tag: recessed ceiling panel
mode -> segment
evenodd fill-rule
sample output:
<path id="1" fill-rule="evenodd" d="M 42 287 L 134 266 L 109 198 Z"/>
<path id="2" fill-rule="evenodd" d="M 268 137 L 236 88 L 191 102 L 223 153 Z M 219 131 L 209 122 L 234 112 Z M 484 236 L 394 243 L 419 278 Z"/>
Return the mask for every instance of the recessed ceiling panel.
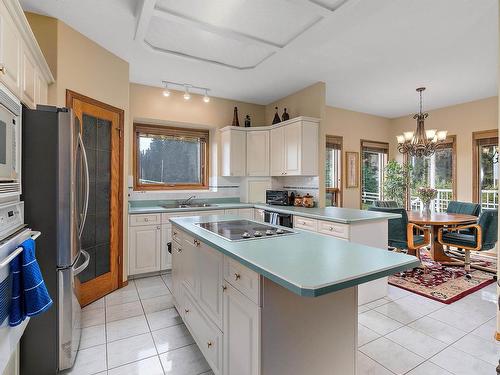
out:
<path id="1" fill-rule="evenodd" d="M 197 59 L 215 62 L 242 69 L 254 67 L 274 53 L 265 47 L 228 38 L 211 32 L 193 28 L 186 25 L 166 21 L 162 18 L 152 17 L 145 39 L 146 42 L 155 48 L 166 52 L 182 54 Z"/>
<path id="2" fill-rule="evenodd" d="M 199 0 L 159 0 L 156 5 L 157 9 L 183 16 L 219 27 L 236 31 L 266 41 L 283 46 L 300 34 L 321 18 L 317 15 L 296 4 L 283 0 L 219 0 L 215 1 Z"/>

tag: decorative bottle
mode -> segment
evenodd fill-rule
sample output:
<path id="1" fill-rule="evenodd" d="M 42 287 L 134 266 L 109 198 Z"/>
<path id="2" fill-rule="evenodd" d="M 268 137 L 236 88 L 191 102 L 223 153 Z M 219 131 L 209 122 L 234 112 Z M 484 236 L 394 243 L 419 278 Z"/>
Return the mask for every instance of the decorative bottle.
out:
<path id="1" fill-rule="evenodd" d="M 290 116 L 289 117 L 289 113 L 287 113 L 287 108 L 284 108 L 284 111 L 282 115 L 282 121 L 286 121 L 289 120 Z"/>
<path id="2" fill-rule="evenodd" d="M 238 126 L 239 128 L 240 124 L 239 126 L 238 114 L 238 110 L 236 106 L 235 105 L 234 110 L 232 124 L 232 126 Z"/>
<path id="3" fill-rule="evenodd" d="M 275 107 L 276 112 L 275 113 L 272 123 L 273 125 L 278 123 L 281 122 L 280 117 L 278 113 L 278 107 Z"/>
<path id="4" fill-rule="evenodd" d="M 249 115 L 246 115 L 244 123 L 245 128 L 246 127 L 250 127 L 251 125 L 251 119 Z"/>

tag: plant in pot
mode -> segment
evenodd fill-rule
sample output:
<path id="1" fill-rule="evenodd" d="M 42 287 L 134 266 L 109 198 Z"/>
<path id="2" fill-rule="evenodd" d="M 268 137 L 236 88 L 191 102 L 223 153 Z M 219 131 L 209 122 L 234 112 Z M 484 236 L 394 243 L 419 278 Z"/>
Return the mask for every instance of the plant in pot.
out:
<path id="1" fill-rule="evenodd" d="M 407 163 L 400 163 L 395 160 L 390 160 L 385 167 L 385 177 L 383 186 L 384 192 L 384 199 L 396 201 L 399 207 L 404 207 L 405 205 L 407 193 L 410 183 L 411 165 Z"/>

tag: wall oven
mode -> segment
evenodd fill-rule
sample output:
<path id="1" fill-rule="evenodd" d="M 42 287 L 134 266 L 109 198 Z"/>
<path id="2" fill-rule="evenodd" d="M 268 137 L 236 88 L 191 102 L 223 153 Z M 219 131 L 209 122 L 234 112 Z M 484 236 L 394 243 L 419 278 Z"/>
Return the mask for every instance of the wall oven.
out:
<path id="1" fill-rule="evenodd" d="M 20 157 L 21 115 L 22 109 L 20 101 L 4 86 L 0 84 L 0 198 L 19 196 L 21 193 L 21 184 Z"/>

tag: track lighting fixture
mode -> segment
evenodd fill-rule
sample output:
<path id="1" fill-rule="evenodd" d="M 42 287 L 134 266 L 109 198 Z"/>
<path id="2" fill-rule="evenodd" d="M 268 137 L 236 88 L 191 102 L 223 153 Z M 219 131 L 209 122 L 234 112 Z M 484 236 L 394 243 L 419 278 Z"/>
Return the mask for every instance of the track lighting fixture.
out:
<path id="1" fill-rule="evenodd" d="M 203 95 L 203 101 L 208 104 L 211 100 L 209 93 L 210 89 L 208 88 L 193 85 L 185 83 L 180 83 L 169 81 L 162 81 L 163 86 L 164 84 L 164 89 L 162 93 L 164 97 L 168 97 L 171 95 L 171 91 L 169 90 L 169 86 L 175 86 L 179 88 L 183 88 L 184 93 L 183 94 L 183 98 L 187 101 L 191 99 L 191 91 L 193 90 L 196 92 L 202 91 Z"/>

